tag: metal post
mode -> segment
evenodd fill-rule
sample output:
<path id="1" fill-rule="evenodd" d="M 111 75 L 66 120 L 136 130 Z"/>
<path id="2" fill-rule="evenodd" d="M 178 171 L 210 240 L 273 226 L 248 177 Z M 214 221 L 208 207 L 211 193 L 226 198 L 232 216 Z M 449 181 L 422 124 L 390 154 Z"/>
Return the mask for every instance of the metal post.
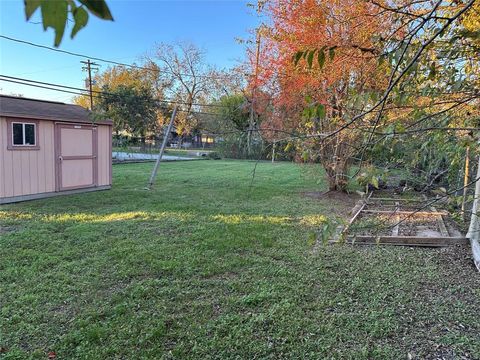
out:
<path id="1" fill-rule="evenodd" d="M 158 171 L 159 165 L 161 161 L 168 139 L 170 135 L 171 131 L 175 118 L 177 110 L 177 106 L 175 106 L 175 107 L 172 114 L 171 119 L 169 124 L 165 135 L 159 152 L 159 156 L 157 159 L 153 170 L 149 181 L 149 185 L 148 189 L 152 189 L 154 182 L 156 176 Z"/>

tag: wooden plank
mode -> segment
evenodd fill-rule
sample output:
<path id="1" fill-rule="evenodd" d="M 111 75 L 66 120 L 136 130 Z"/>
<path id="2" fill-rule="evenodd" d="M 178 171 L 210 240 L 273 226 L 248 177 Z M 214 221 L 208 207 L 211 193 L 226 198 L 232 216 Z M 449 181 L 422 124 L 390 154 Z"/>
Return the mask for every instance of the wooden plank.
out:
<path id="1" fill-rule="evenodd" d="M 391 235 L 394 236 L 398 236 L 399 232 L 399 228 L 400 216 L 397 214 L 396 214 L 394 219 L 395 223 L 395 225 L 392 229 Z M 396 205 L 395 211 L 398 211 L 399 209 L 399 202 L 395 202 L 395 207 Z"/>
<path id="2" fill-rule="evenodd" d="M 364 244 L 397 244 L 409 246 L 444 246 L 460 244 L 464 245 L 469 243 L 468 239 L 461 237 L 427 237 L 405 236 L 356 236 L 351 238 L 353 243 Z"/>
<path id="3" fill-rule="evenodd" d="M 364 213 L 381 214 L 394 214 L 415 215 L 422 215 L 429 216 L 444 215 L 448 215 L 448 213 L 446 212 L 441 212 L 421 211 L 405 211 L 385 210 L 363 210 Z"/>
<path id="4" fill-rule="evenodd" d="M 394 198 L 378 198 L 372 197 L 368 200 L 371 201 L 392 201 L 409 202 L 423 202 L 423 200 L 416 199 L 412 199 Z"/>
<path id="5" fill-rule="evenodd" d="M 442 235 L 443 236 L 448 237 L 449 235 L 448 231 L 444 222 L 442 215 L 438 215 L 437 217 L 436 215 L 436 219 L 438 227 Z M 434 212 L 436 212 L 437 211 L 435 207 L 431 205 L 430 209 Z"/>
<path id="6" fill-rule="evenodd" d="M 446 247 L 446 245 L 440 244 L 431 244 L 413 243 L 409 244 L 399 243 L 389 242 L 391 243 L 363 242 L 351 242 L 353 241 L 347 239 L 345 243 L 351 245 L 370 246 L 374 245 L 391 246 L 399 246 L 418 247 L 439 248 Z M 338 244 L 338 242 L 330 241 L 329 244 Z"/>
<path id="7" fill-rule="evenodd" d="M 442 235 L 443 236 L 448 237 L 449 235 L 448 231 L 444 222 L 442 215 L 438 215 L 436 218 L 437 222 L 437 224 Z"/>
<path id="8" fill-rule="evenodd" d="M 351 225 L 356 219 L 365 207 L 367 204 L 365 201 L 361 200 L 360 200 L 354 208 L 354 210 L 353 208 L 354 213 L 351 219 L 349 220 L 348 225 Z"/>
<path id="9" fill-rule="evenodd" d="M 367 204 L 368 199 L 372 196 L 373 192 L 371 192 L 368 196 L 366 200 L 362 199 L 358 201 L 352 210 L 353 215 L 346 226 L 340 226 L 342 225 L 337 226 L 336 230 L 331 241 L 337 242 L 340 239 L 348 232 L 349 228 L 351 225 L 356 219 L 365 207 Z"/>

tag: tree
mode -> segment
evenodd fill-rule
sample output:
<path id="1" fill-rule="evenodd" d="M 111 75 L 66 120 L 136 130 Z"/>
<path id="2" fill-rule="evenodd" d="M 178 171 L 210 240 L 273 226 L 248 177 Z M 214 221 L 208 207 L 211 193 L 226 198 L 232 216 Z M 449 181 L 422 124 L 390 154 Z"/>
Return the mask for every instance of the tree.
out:
<path id="1" fill-rule="evenodd" d="M 72 40 L 78 32 L 87 25 L 90 13 L 101 19 L 113 21 L 113 17 L 105 0 L 24 0 L 26 20 L 28 21 L 39 8 L 41 12 L 42 23 L 45 31 L 50 27 L 54 29 L 55 33 L 54 45 L 58 47 L 62 41 L 69 14 L 71 14 L 74 25 L 71 32 Z"/>
<path id="2" fill-rule="evenodd" d="M 196 46 L 190 43 L 177 43 L 173 45 L 162 43 L 156 45 L 152 56 L 148 56 L 149 62 L 157 64 L 159 68 L 159 81 L 166 85 L 168 97 L 178 102 L 180 111 L 176 119 L 175 126 L 181 140 L 183 136 L 195 133 L 198 126 L 198 122 L 192 113 L 198 106 L 194 104 L 204 102 L 208 94 L 208 90 L 212 84 L 211 79 L 212 68 L 208 67 L 205 61 L 205 53 Z"/>
<path id="3" fill-rule="evenodd" d="M 224 96 L 215 104 L 220 106 L 217 111 L 218 117 L 217 115 L 218 122 L 216 128 L 219 131 L 227 131 L 236 130 L 240 132 L 243 132 L 248 129 L 249 121 L 249 114 L 248 105 L 245 98 L 242 94 L 233 94 L 228 96 Z"/>
<path id="4" fill-rule="evenodd" d="M 329 176 L 331 188 L 343 188 L 334 184 L 331 177 L 345 179 L 341 172 L 346 159 L 353 154 L 360 159 L 360 166 L 366 159 L 368 148 L 390 135 L 396 136 L 429 130 L 420 127 L 428 125 L 435 131 L 463 128 L 474 125 L 478 115 L 475 104 L 478 109 L 479 47 L 478 15 L 475 1 L 419 1 L 413 0 L 353 2 L 341 1 L 319 3 L 312 0 L 300 2 L 279 0 L 269 8 L 273 25 L 265 51 L 267 63 L 263 71 L 262 85 L 274 90 L 271 95 L 278 98 L 274 119 L 282 119 L 281 124 L 297 131 L 300 145 L 306 158 L 317 153 Z M 303 110 L 303 123 L 297 116 Z M 321 118 L 328 119 L 326 127 Z M 338 117 L 331 121 L 332 114 Z"/>
<path id="5" fill-rule="evenodd" d="M 111 89 L 106 86 L 102 89 L 104 93 L 100 98 L 97 109 L 103 115 L 113 120 L 113 129 L 118 134 L 124 130 L 133 135 L 141 137 L 143 144 L 147 133 L 157 133 L 158 127 L 156 113 L 158 106 L 150 88 L 144 87 L 138 88 L 132 85 L 121 85 Z"/>
<path id="6" fill-rule="evenodd" d="M 164 97 L 165 89 L 165 84 L 161 83 L 159 79 L 159 68 L 153 63 L 147 62 L 147 63 L 129 68 L 122 66 L 115 66 L 107 68 L 105 71 L 97 73 L 94 77 L 93 93 L 94 99 L 94 110 L 104 90 L 113 91 L 120 87 L 132 87 L 141 92 L 148 88 L 151 95 L 157 102 L 156 117 L 158 126 L 164 125 L 168 120 L 168 116 L 166 106 L 162 101 Z M 79 95 L 72 100 L 78 105 L 89 108 L 89 95 Z"/>
<path id="7" fill-rule="evenodd" d="M 407 31 L 401 37 L 385 40 L 387 52 L 378 60 L 386 60 L 390 63 L 392 84 L 377 104 L 382 111 L 378 114 L 378 121 L 374 128 L 366 129 L 370 134 L 373 153 L 379 155 L 379 149 L 385 149 L 384 153 L 395 154 L 391 160 L 401 162 L 403 167 L 415 176 L 414 181 L 417 188 L 424 189 L 434 186 L 436 182 L 441 182 L 443 186 L 454 188 L 459 185 L 459 172 L 462 168 L 467 148 L 471 148 L 473 153 L 477 149 L 474 129 L 479 126 L 479 95 L 480 34 L 478 25 L 480 21 L 478 2 L 426 2 L 400 1 L 395 4 L 388 4 L 372 1 L 374 5 L 394 15 L 396 24 L 407 27 Z M 395 149 L 402 149 L 398 153 Z"/>
<path id="8" fill-rule="evenodd" d="M 377 95 L 387 84 L 386 65 L 379 67 L 375 55 L 383 52 L 383 44 L 377 39 L 383 34 L 387 33 L 392 23 L 392 17 L 384 15 L 371 4 L 364 2 L 354 2 L 346 0 L 322 2 L 307 0 L 300 2 L 292 0 L 278 0 L 270 4 L 267 9 L 272 25 L 265 37 L 264 44 L 259 58 L 260 70 L 256 78 L 257 86 L 270 93 L 276 110 L 264 124 L 272 123 L 271 127 L 276 127 L 281 124 L 280 130 L 286 132 L 295 132 L 303 136 L 303 140 L 296 144 L 304 160 L 320 161 L 327 172 L 330 190 L 342 190 L 346 188 L 351 157 L 357 152 L 355 145 L 362 136 L 358 132 L 346 131 L 325 140 L 321 136 L 347 124 L 355 115 L 369 108 Z M 299 62 L 298 50 L 306 50 L 301 55 L 306 62 Z M 317 50 L 307 52 L 307 48 Z M 366 123 L 372 119 L 365 118 Z"/>

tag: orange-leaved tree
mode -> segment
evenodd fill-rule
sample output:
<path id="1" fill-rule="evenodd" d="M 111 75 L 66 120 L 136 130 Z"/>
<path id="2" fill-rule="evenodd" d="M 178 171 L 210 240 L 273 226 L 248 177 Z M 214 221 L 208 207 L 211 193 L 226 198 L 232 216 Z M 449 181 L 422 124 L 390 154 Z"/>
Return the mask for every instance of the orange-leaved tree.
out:
<path id="1" fill-rule="evenodd" d="M 355 116 L 367 110 L 377 99 L 379 92 L 384 90 L 388 82 L 388 67 L 387 63 L 379 64 L 377 56 L 383 52 L 384 41 L 393 27 L 393 17 L 370 3 L 363 1 L 339 0 L 318 1 L 314 0 L 275 0 L 267 5 L 266 11 L 270 19 L 270 28 L 265 33 L 259 58 L 258 76 L 254 85 L 270 92 L 275 111 L 262 126 L 279 129 L 279 133 L 295 133 L 296 145 L 304 161 L 319 161 L 326 170 L 330 190 L 345 190 L 352 157 L 360 151 L 358 144 L 363 136 L 358 128 L 373 121 L 373 116 L 366 116 L 352 128 L 337 132 Z"/>

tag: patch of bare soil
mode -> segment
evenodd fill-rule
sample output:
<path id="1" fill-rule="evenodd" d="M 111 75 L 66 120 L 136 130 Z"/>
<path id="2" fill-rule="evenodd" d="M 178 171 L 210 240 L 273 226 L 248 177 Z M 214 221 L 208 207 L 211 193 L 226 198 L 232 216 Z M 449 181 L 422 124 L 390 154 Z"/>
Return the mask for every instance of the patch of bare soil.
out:
<path id="1" fill-rule="evenodd" d="M 437 220 L 434 216 L 422 215 L 417 215 L 415 214 L 408 218 L 399 225 L 399 235 L 404 236 L 425 236 L 427 237 L 442 236 L 439 230 Z M 399 217 L 401 219 L 405 217 L 405 215 Z"/>
<path id="2" fill-rule="evenodd" d="M 451 219 L 447 217 L 444 217 L 444 221 L 448 232 L 449 232 L 450 236 L 456 237 L 460 237 L 465 235 L 468 229 L 467 228 L 463 228 L 463 229 L 455 222 Z"/>
<path id="3" fill-rule="evenodd" d="M 330 211 L 335 215 L 347 218 L 351 215 L 351 211 L 360 197 L 359 195 L 351 193 L 350 194 L 342 192 L 334 191 L 328 191 L 326 192 L 305 192 L 301 194 L 304 196 L 313 199 L 317 200 L 326 201 L 332 205 Z"/>

